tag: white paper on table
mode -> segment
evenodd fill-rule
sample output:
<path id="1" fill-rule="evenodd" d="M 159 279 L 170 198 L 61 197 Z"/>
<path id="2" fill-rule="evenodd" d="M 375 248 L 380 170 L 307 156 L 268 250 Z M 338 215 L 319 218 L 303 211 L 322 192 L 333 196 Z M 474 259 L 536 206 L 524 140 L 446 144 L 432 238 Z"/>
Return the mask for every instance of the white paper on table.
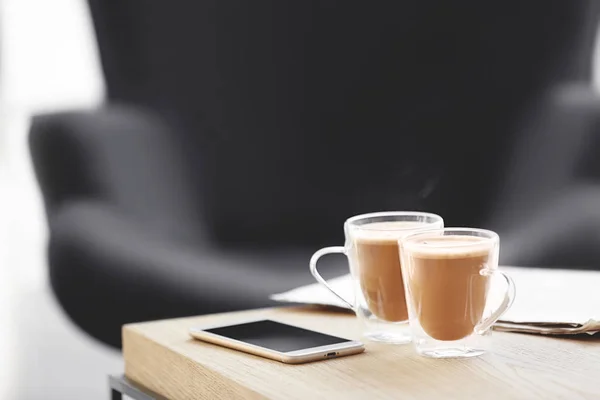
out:
<path id="1" fill-rule="evenodd" d="M 580 326 L 595 327 L 600 331 L 600 281 L 600 272 L 594 271 L 582 271 L 551 269 L 506 267 L 499 268 L 510 275 L 515 282 L 517 294 L 513 306 L 503 315 L 501 320 L 507 322 L 506 328 L 512 323 L 519 324 L 571 324 Z M 272 295 L 271 299 L 284 302 L 327 305 L 348 308 L 345 304 L 320 284 L 316 283 L 297 288 L 286 292 Z M 354 297 L 350 275 L 345 275 L 328 281 L 335 291 L 351 302 Z"/>

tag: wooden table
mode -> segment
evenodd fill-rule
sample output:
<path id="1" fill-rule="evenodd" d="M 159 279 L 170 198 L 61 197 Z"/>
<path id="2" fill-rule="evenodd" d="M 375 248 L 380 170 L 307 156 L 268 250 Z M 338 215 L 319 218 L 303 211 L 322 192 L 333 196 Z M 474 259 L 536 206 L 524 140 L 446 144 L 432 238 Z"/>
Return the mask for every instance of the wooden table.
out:
<path id="1" fill-rule="evenodd" d="M 366 342 L 366 352 L 358 355 L 301 365 L 288 365 L 190 339 L 187 332 L 190 326 L 225 322 L 230 323 L 249 318 L 269 318 L 299 326 L 353 339 L 360 339 L 359 325 L 353 315 L 312 308 L 275 308 L 126 325 L 123 330 L 125 373 L 128 378 L 153 391 L 170 399 L 290 398 L 295 399 L 443 399 L 515 398 L 522 399 L 600 399 L 600 338 L 563 339 L 521 334 L 494 332 L 493 337 L 495 348 L 493 353 L 470 359 L 428 359 L 417 355 L 411 345 L 390 345 Z"/>

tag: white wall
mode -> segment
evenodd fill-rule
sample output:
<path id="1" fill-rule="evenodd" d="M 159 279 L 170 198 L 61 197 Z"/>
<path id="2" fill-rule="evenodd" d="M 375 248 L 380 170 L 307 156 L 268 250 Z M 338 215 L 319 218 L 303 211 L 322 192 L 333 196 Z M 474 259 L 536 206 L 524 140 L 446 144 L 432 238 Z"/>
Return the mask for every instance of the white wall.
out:
<path id="1" fill-rule="evenodd" d="M 104 94 L 104 87 L 87 4 L 84 0 L 0 0 L 0 88 L 0 167 L 0 178 L 4 175 L 5 184 L 0 199 L 0 204 L 10 220 L 11 253 L 21 264 L 13 279 L 36 280 L 43 279 L 45 272 L 40 264 L 45 237 L 43 215 L 40 199 L 33 177 L 26 142 L 30 115 L 37 113 L 57 110 L 95 106 L 101 101 Z"/>
<path id="2" fill-rule="evenodd" d="M 40 398 L 42 392 L 45 398 L 108 398 L 105 381 L 107 372 L 119 372 L 119 355 L 108 351 L 73 329 L 58 309 L 47 287 L 45 256 L 46 229 L 41 199 L 33 176 L 27 145 L 28 120 L 32 114 L 46 111 L 95 106 L 103 97 L 104 89 L 86 2 L 82 0 L 0 0 L 0 355 L 0 399 L 17 399 Z M 48 346 L 36 346 L 32 332 L 39 336 L 40 328 L 44 330 Z M 78 387 L 64 377 L 76 375 L 83 366 L 88 373 L 80 372 Z M 90 392 L 88 396 L 78 396 Z"/>
<path id="3" fill-rule="evenodd" d="M 103 86 L 92 28 L 86 2 L 82 0 L 2 0 L 2 34 L 1 38 L 2 64 L 0 71 L 3 98 L 12 105 L 26 107 L 36 111 L 94 104 L 100 100 L 103 94 Z"/>

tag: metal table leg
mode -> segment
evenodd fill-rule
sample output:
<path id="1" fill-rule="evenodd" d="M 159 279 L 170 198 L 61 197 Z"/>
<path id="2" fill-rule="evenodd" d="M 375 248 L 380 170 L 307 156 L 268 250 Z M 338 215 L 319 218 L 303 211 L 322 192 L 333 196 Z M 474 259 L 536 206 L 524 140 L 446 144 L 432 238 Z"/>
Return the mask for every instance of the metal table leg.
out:
<path id="1" fill-rule="evenodd" d="M 131 381 L 123 375 L 117 375 L 113 376 L 109 376 L 109 383 L 111 390 L 111 400 L 122 400 L 124 394 L 135 400 L 167 400 L 166 398 L 155 393 Z"/>

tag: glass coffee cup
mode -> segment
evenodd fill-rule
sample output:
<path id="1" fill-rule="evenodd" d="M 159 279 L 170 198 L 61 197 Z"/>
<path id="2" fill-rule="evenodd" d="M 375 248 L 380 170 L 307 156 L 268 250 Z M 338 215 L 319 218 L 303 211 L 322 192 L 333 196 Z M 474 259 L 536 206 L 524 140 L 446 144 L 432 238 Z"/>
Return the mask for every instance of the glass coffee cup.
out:
<path id="1" fill-rule="evenodd" d="M 347 220 L 344 225 L 345 237 L 345 246 L 327 247 L 317 251 L 310 260 L 310 270 L 315 279 L 328 289 L 354 311 L 363 327 L 363 336 L 371 340 L 392 343 L 409 343 L 411 338 L 408 322 L 408 318 L 399 253 L 398 240 L 408 234 L 431 229 L 443 228 L 443 219 L 435 214 L 420 212 L 379 212 L 355 216 Z M 352 281 L 354 297 L 352 301 L 335 292 L 317 270 L 317 264 L 320 257 L 333 253 L 340 253 L 346 255 L 348 259 Z"/>
<path id="2" fill-rule="evenodd" d="M 515 287 L 511 277 L 498 270 L 499 238 L 497 234 L 488 230 L 465 228 L 447 228 L 411 234 L 399 240 L 404 285 L 414 346 L 420 355 L 437 358 L 478 356 L 490 348 L 491 327 L 512 304 L 515 297 Z M 494 277 L 498 277 L 505 282 L 504 291 L 493 291 Z M 499 297 L 491 294 L 500 293 Z"/>

